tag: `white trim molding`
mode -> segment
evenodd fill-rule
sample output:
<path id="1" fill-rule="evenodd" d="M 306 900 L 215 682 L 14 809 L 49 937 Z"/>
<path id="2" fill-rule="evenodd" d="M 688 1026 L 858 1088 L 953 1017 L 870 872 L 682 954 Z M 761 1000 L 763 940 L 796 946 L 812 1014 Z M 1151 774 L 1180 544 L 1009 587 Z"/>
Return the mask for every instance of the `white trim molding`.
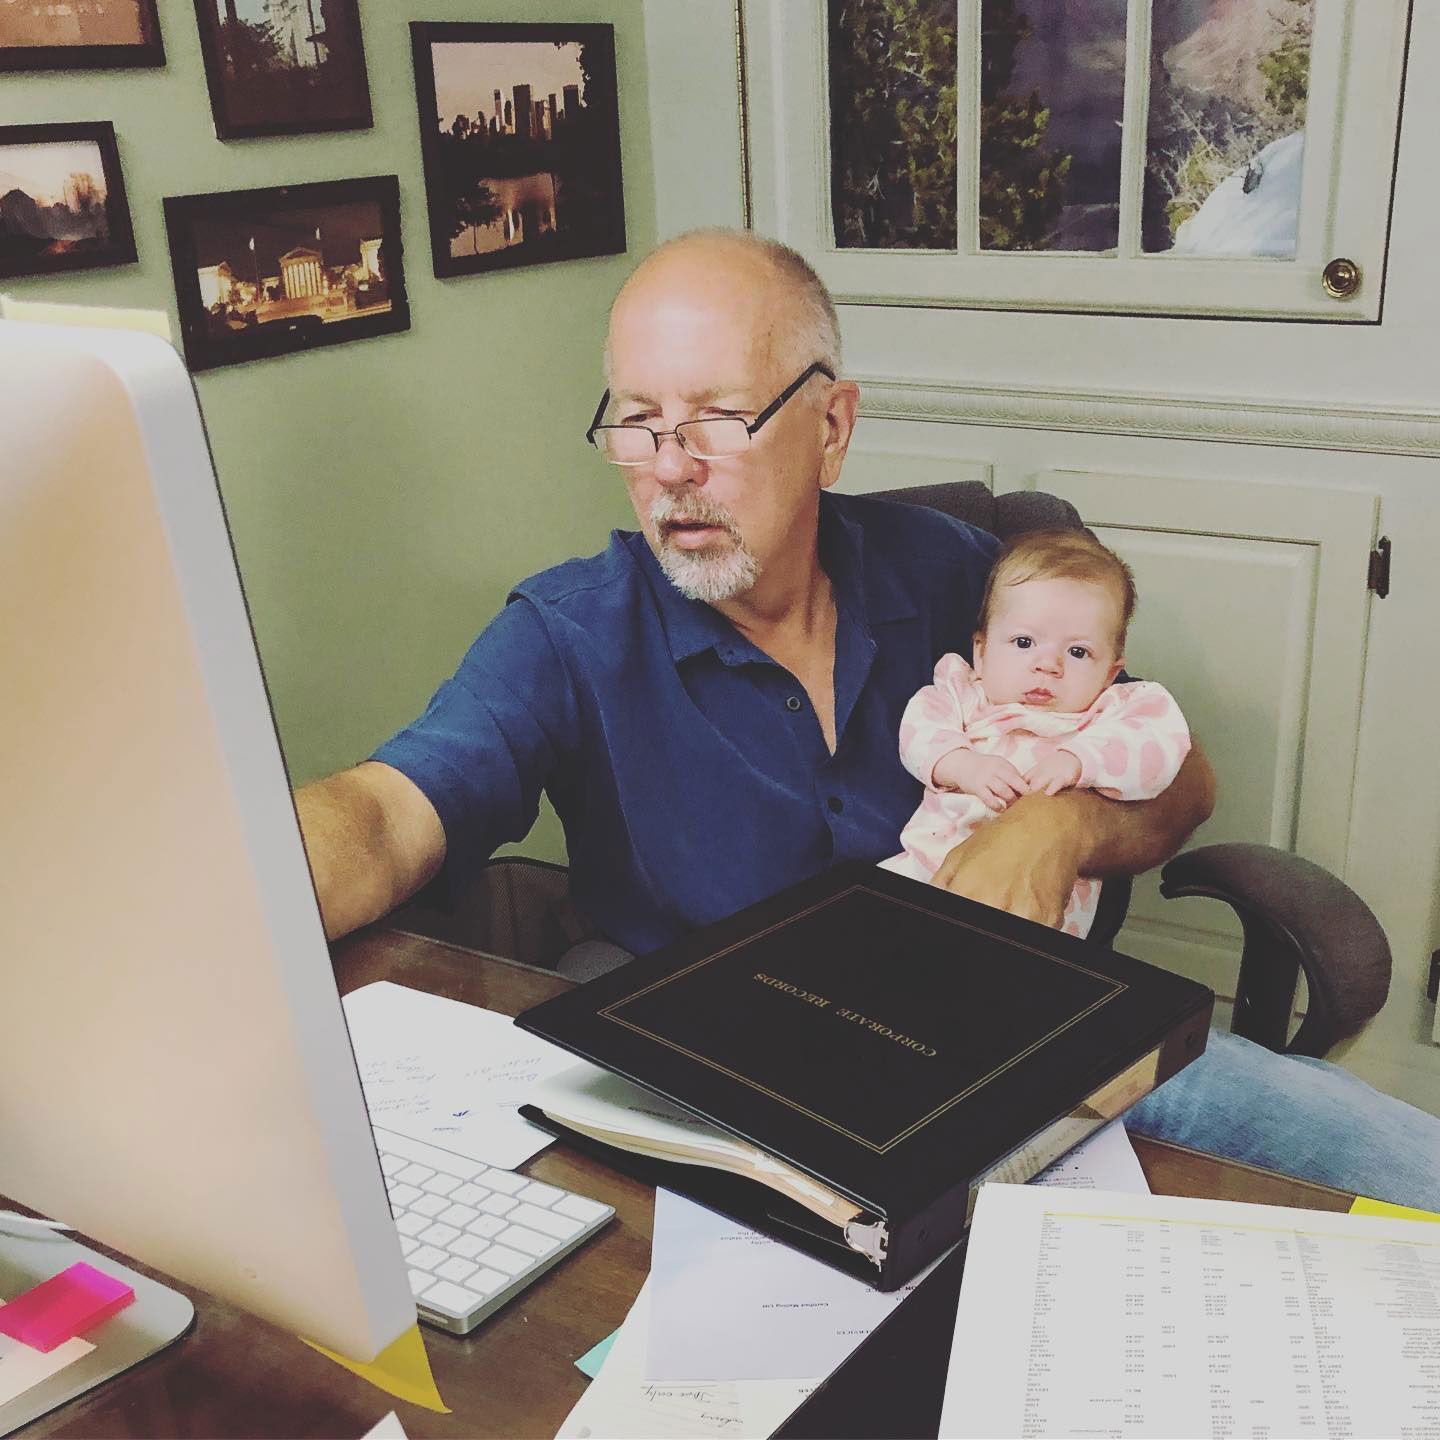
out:
<path id="1" fill-rule="evenodd" d="M 906 380 L 857 376 L 862 391 L 861 414 L 875 418 L 1112 434 L 1440 458 L 1440 411 L 1169 395 L 1080 389 L 1045 389 L 960 383 L 944 380 Z"/>

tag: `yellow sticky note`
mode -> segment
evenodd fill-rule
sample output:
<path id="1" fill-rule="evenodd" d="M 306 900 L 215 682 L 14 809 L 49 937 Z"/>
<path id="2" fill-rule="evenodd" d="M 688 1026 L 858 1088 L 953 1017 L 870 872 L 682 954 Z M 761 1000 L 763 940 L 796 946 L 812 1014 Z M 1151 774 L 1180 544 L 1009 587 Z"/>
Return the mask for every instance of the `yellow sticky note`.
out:
<path id="1" fill-rule="evenodd" d="M 374 1361 L 366 1363 L 354 1361 L 302 1337 L 304 1343 L 392 1396 L 440 1413 L 452 1413 L 440 1396 L 432 1374 L 419 1327 L 418 1322 L 379 1354 Z"/>
<path id="2" fill-rule="evenodd" d="M 1425 1211 L 1359 1196 L 1353 1201 L 1350 1213 L 1383 1216 L 1387 1217 L 1440 1223 L 1440 1213 Z"/>

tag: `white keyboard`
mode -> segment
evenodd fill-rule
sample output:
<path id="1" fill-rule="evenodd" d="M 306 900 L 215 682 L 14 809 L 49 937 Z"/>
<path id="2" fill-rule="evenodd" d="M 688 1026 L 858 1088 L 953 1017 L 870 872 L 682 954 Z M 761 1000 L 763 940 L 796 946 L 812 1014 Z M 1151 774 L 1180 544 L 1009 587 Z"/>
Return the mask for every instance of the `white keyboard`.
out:
<path id="1" fill-rule="evenodd" d="M 420 1319 L 456 1334 L 468 1333 L 613 1218 L 613 1207 L 534 1180 L 515 1172 L 496 1169 L 376 1126 L 373 1131 Z"/>

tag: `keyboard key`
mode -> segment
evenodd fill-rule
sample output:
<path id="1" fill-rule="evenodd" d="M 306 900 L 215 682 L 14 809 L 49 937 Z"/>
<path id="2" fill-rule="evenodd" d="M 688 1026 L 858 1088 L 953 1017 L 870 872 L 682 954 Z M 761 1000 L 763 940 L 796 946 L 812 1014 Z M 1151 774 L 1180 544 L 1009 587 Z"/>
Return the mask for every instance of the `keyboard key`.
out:
<path id="1" fill-rule="evenodd" d="M 606 1207 L 599 1203 L 571 1193 L 552 1207 L 554 1211 L 585 1223 L 595 1220 L 605 1213 Z"/>
<path id="2" fill-rule="evenodd" d="M 402 1206 L 408 1206 L 423 1193 L 415 1186 L 403 1183 L 392 1185 L 389 1191 L 392 1201 Z"/>
<path id="3" fill-rule="evenodd" d="M 544 1235 L 517 1225 L 511 1224 L 497 1237 L 500 1243 L 517 1248 L 537 1257 L 545 1254 L 554 1248 L 552 1240 Z"/>
<path id="4" fill-rule="evenodd" d="M 567 1240 L 579 1233 L 583 1227 L 580 1221 L 539 1208 L 531 1204 L 521 1204 L 507 1217 L 512 1223 L 527 1226 L 560 1240 Z"/>
<path id="5" fill-rule="evenodd" d="M 459 1282 L 463 1281 L 480 1268 L 476 1263 L 459 1257 L 453 1257 L 435 1269 L 434 1273 L 443 1279 Z"/>
<path id="6" fill-rule="evenodd" d="M 463 1227 L 467 1225 L 478 1216 L 480 1212 L 466 1205 L 452 1203 L 449 1208 L 439 1214 L 436 1218 L 445 1223 Z"/>
<path id="7" fill-rule="evenodd" d="M 472 1222 L 466 1227 L 469 1232 L 480 1237 L 490 1238 L 499 1234 L 505 1227 L 505 1221 L 491 1215 L 483 1215 L 477 1220 Z"/>
<path id="8" fill-rule="evenodd" d="M 506 1277 L 491 1269 L 483 1267 L 470 1277 L 467 1283 L 470 1287 L 482 1290 L 488 1296 L 505 1287 L 509 1282 Z"/>
<path id="9" fill-rule="evenodd" d="M 420 1233 L 418 1238 L 425 1243 L 433 1245 L 446 1246 L 460 1234 L 459 1230 L 452 1226 L 437 1223 Z"/>
<path id="10" fill-rule="evenodd" d="M 403 1236 L 416 1236 L 422 1230 L 427 1228 L 432 1223 L 431 1218 L 411 1211 L 397 1218 L 396 1227 Z"/>
<path id="11" fill-rule="evenodd" d="M 414 1252 L 419 1246 L 419 1242 L 415 1239 L 404 1235 L 400 1235 L 400 1242 L 403 1255 L 407 1256 Z"/>
<path id="12" fill-rule="evenodd" d="M 444 1280 L 438 1280 L 424 1293 L 427 1305 L 463 1314 L 477 1307 L 485 1297 L 483 1295 Z"/>
<path id="13" fill-rule="evenodd" d="M 499 1244 L 490 1244 L 484 1254 L 485 1264 L 500 1270 L 511 1276 L 517 1275 L 533 1265 L 535 1257 Z"/>
<path id="14" fill-rule="evenodd" d="M 504 1215 L 509 1211 L 514 1208 L 517 1202 L 514 1198 L 501 1194 L 487 1196 L 480 1204 L 481 1209 L 492 1215 Z"/>
<path id="15" fill-rule="evenodd" d="M 466 1234 L 460 1236 L 447 1247 L 452 1253 L 468 1259 L 474 1259 L 480 1256 L 492 1248 L 489 1241 L 478 1236 Z"/>
<path id="16" fill-rule="evenodd" d="M 490 1170 L 480 1179 L 480 1183 L 487 1185 L 493 1190 L 513 1195 L 524 1189 L 529 1182 L 527 1178 L 509 1171 L 497 1170 Z"/>
<path id="17" fill-rule="evenodd" d="M 423 1183 L 423 1188 L 431 1193 L 442 1196 L 447 1196 L 461 1184 L 459 1177 L 449 1174 L 437 1173 Z"/>
<path id="18" fill-rule="evenodd" d="M 457 1175 L 464 1180 L 471 1180 L 489 1168 L 480 1162 L 471 1160 L 438 1147 L 377 1126 L 374 1132 L 377 1148 L 382 1154 L 394 1154 L 407 1161 L 421 1164 L 433 1171 L 440 1170 Z"/>
<path id="19" fill-rule="evenodd" d="M 408 1274 L 412 1294 L 417 1298 L 436 1282 L 433 1276 L 424 1271 L 411 1269 Z"/>
<path id="20" fill-rule="evenodd" d="M 452 1201 L 468 1205 L 475 1205 L 486 1195 L 490 1193 L 489 1189 L 482 1188 L 472 1183 L 465 1183 L 452 1192 L 451 1197 Z"/>
<path id="21" fill-rule="evenodd" d="M 423 1215 L 434 1217 L 449 1206 L 450 1202 L 445 1196 L 426 1193 L 422 1195 L 410 1208 L 414 1211 Z"/>
<path id="22" fill-rule="evenodd" d="M 412 1268 L 430 1271 L 449 1258 L 444 1251 L 432 1245 L 423 1245 L 406 1258 Z"/>
<path id="23" fill-rule="evenodd" d="M 537 1181 L 533 1181 L 517 1192 L 519 1198 L 536 1205 L 547 1207 L 563 1197 L 565 1192 L 555 1187 L 549 1186 Z"/>
<path id="24" fill-rule="evenodd" d="M 381 1154 L 380 1159 L 383 1173 L 387 1176 L 394 1175 L 405 1166 L 406 1162 L 402 1157 L 392 1154 Z"/>
<path id="25" fill-rule="evenodd" d="M 396 1173 L 396 1178 L 405 1182 L 418 1185 L 436 1173 L 432 1168 L 416 1163 L 412 1163 Z"/>

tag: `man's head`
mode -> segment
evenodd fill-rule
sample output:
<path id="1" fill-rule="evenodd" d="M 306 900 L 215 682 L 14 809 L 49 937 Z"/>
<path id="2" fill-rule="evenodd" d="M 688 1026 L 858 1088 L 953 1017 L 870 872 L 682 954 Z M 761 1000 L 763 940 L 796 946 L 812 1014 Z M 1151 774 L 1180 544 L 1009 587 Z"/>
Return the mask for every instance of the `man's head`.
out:
<path id="1" fill-rule="evenodd" d="M 746 232 L 700 231 L 675 239 L 653 252 L 634 272 L 613 305 L 605 357 L 611 398 L 606 424 L 647 427 L 663 437 L 653 458 L 622 468 L 641 529 L 673 583 L 691 597 L 717 605 L 752 592 L 764 576 L 782 594 L 787 576 L 805 574 L 815 555 L 818 493 L 837 479 L 854 422 L 858 390 L 817 370 L 747 440 L 747 449 L 715 459 L 698 457 L 691 432 L 684 432 L 690 451 L 670 432 L 689 421 L 731 417 L 750 425 L 815 363 L 839 375 L 839 336 L 833 303 L 806 261 L 788 248 Z"/>
<path id="2" fill-rule="evenodd" d="M 997 559 L 985 588 L 975 643 L 975 669 L 991 702 L 1020 702 L 1058 711 L 1075 712 L 1086 710 L 1122 669 L 1126 633 L 1137 602 L 1133 577 L 1127 565 L 1085 530 L 1026 532 L 1010 542 Z"/>

